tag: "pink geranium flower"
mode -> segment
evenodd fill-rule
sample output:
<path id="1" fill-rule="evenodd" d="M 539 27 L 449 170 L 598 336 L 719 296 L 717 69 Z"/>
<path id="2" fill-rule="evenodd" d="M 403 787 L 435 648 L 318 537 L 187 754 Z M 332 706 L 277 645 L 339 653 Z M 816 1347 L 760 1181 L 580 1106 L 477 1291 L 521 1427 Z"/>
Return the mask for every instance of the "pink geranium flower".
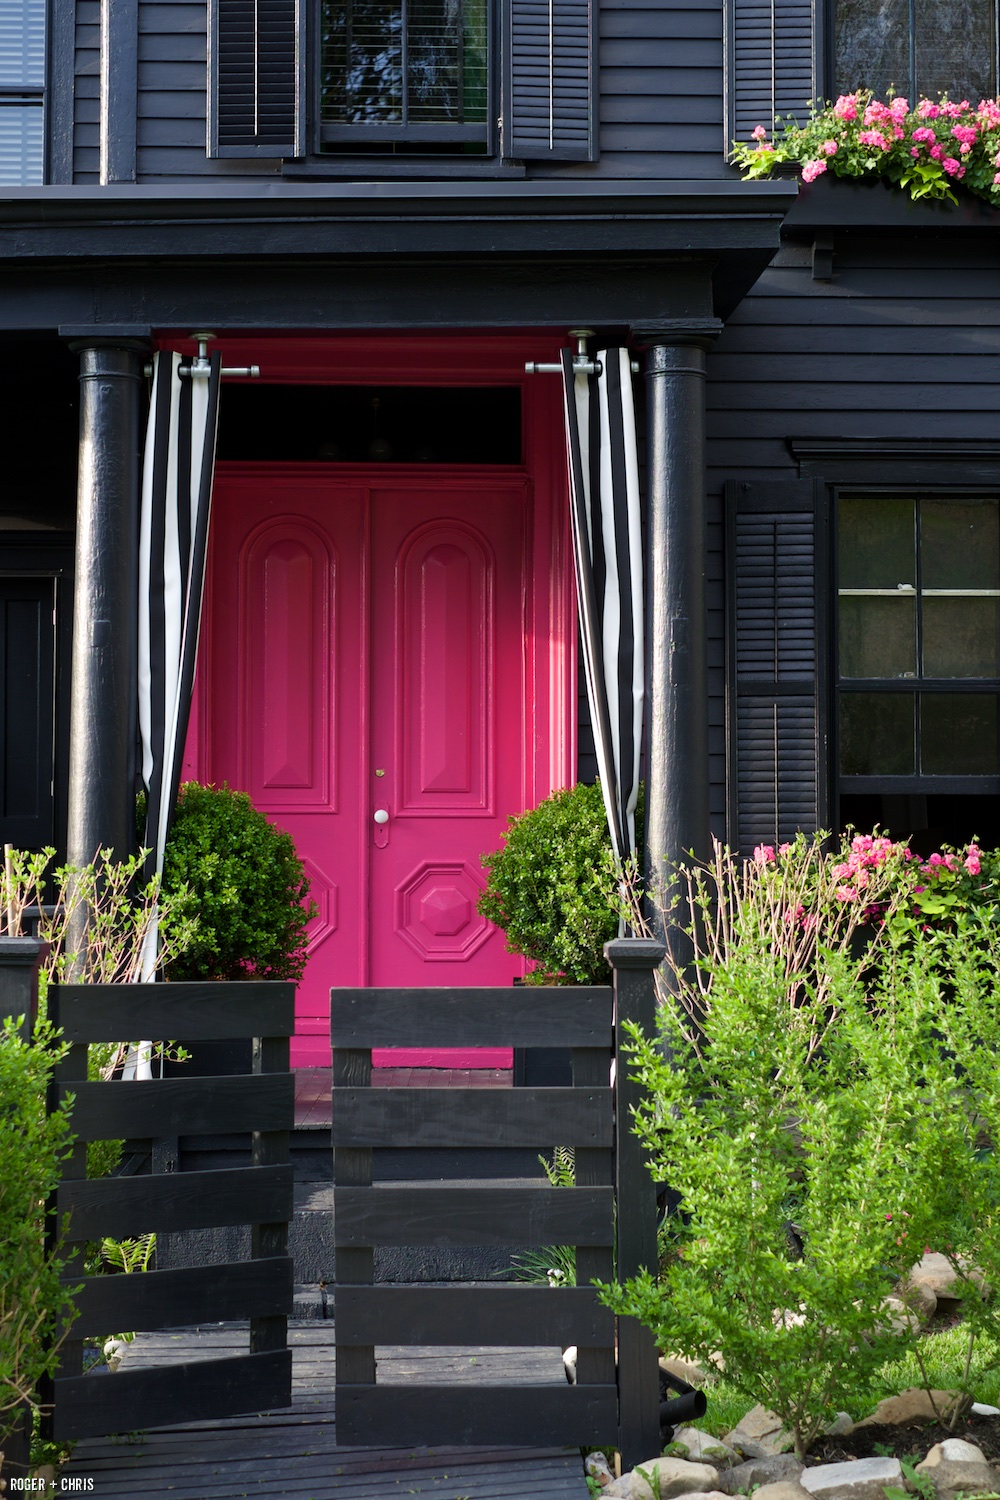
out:
<path id="1" fill-rule="evenodd" d="M 909 106 L 907 100 L 902 96 L 897 96 L 891 100 L 890 108 L 890 112 L 894 119 L 899 120 L 903 118 L 909 111 Z"/>
<path id="2" fill-rule="evenodd" d="M 762 124 L 758 124 L 754 129 L 752 133 L 753 139 L 760 141 L 766 140 L 767 130 Z"/>
<path id="3" fill-rule="evenodd" d="M 819 147 L 820 151 L 828 157 L 836 153 L 838 149 L 838 143 L 835 139 L 831 138 L 822 142 Z"/>
<path id="4" fill-rule="evenodd" d="M 802 170 L 802 178 L 805 183 L 810 183 L 815 180 L 818 176 L 826 172 L 827 168 L 826 162 L 818 159 L 804 163 Z"/>
<path id="5" fill-rule="evenodd" d="M 926 127 L 919 127 L 912 132 L 912 139 L 918 142 L 932 144 L 936 142 L 936 134 L 931 128 Z"/>
<path id="6" fill-rule="evenodd" d="M 970 843 L 964 863 L 964 867 L 968 874 L 975 876 L 981 874 L 981 864 L 980 857 L 981 851 L 975 843 Z"/>
<path id="7" fill-rule="evenodd" d="M 963 175 L 964 171 L 959 161 L 952 157 L 947 157 L 942 162 L 943 170 L 950 176 L 954 177 Z"/>
<path id="8" fill-rule="evenodd" d="M 917 106 L 917 114 L 923 118 L 935 119 L 940 115 L 941 111 L 938 105 L 925 98 L 920 100 Z"/>
<path id="9" fill-rule="evenodd" d="M 774 863 L 775 859 L 775 851 L 773 846 L 761 844 L 754 848 L 753 855 L 754 861 L 758 864 Z"/>
<path id="10" fill-rule="evenodd" d="M 868 130 L 859 132 L 858 140 L 862 144 L 869 145 L 883 150 L 888 149 L 889 145 L 888 139 L 881 131 L 873 130 Z"/>
<path id="11" fill-rule="evenodd" d="M 856 95 L 841 95 L 837 100 L 834 106 L 834 113 L 837 118 L 847 121 L 856 120 L 858 112 Z"/>

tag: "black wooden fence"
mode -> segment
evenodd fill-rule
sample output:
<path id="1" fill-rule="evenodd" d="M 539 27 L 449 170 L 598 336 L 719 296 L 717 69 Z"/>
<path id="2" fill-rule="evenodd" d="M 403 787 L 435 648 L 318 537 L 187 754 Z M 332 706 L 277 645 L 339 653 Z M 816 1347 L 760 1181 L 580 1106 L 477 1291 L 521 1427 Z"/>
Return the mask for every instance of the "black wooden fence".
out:
<path id="1" fill-rule="evenodd" d="M 294 1118 L 294 1082 L 289 1070 L 289 1038 L 294 1028 L 294 985 L 276 982 L 52 986 L 48 993 L 49 1016 L 72 1045 L 53 1082 L 51 1108 L 72 1093 L 72 1125 L 77 1141 L 52 1204 L 55 1219 L 66 1223 L 71 1255 L 65 1282 L 81 1288 L 73 1299 L 79 1315 L 71 1325 L 51 1392 L 50 1434 L 58 1441 L 291 1405 L 291 1352 L 287 1347 L 286 1326 L 292 1303 L 292 1262 L 288 1255 L 288 1225 L 292 1212 L 292 1169 L 288 1162 L 288 1133 Z M 83 1372 L 83 1340 L 127 1330 L 153 1330 L 195 1323 L 250 1318 L 248 1354 L 117 1374 L 107 1380 Z M 253 1075 L 87 1082 L 87 1044 L 139 1037 L 199 1041 L 253 1037 Z M 241 1224 L 253 1225 L 251 1261 L 135 1274 L 81 1276 L 85 1242 Z M 234 1169 L 86 1179 L 86 1142 L 110 1139 L 145 1140 L 215 1132 L 252 1132 L 253 1166 Z"/>
<path id="2" fill-rule="evenodd" d="M 338 1444 L 614 1444 L 629 1465 L 659 1451 L 658 1374 L 653 1337 L 632 1319 L 614 1319 L 588 1283 L 656 1267 L 655 1192 L 627 1120 L 636 1095 L 621 1054 L 622 1023 L 631 1018 L 649 1032 L 654 1020 L 653 971 L 664 950 L 641 940 L 622 940 L 607 947 L 616 974 L 614 988 L 333 990 L 332 994 L 336 1389 Z M 459 1046 L 570 1047 L 573 1087 L 499 1090 L 371 1089 L 371 1048 Z M 374 1285 L 376 1246 L 576 1245 L 577 1285 L 573 1290 L 514 1284 Z M 377 1345 L 578 1346 L 577 1385 L 388 1385 L 376 1380 Z M 372 1186 L 373 1148 L 575 1147 L 575 1187 L 476 1185 Z M 611 1060 L 617 1055 L 617 1084 L 610 1085 Z"/>

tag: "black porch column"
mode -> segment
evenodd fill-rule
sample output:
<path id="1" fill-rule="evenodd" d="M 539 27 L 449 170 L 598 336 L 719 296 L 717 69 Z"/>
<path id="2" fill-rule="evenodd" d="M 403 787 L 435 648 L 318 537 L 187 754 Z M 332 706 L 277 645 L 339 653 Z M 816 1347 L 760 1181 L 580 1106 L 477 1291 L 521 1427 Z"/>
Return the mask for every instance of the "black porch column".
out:
<path id="1" fill-rule="evenodd" d="M 134 800 L 135 790 L 138 523 L 140 496 L 140 410 L 147 345 L 140 340 L 97 338 L 73 342 L 81 361 L 80 443 L 71 698 L 67 855 L 69 864 L 86 865 L 100 847 L 111 847 L 121 858 L 133 853 L 136 845 Z"/>
<path id="2" fill-rule="evenodd" d="M 656 939 L 671 942 L 660 912 L 671 895 L 666 866 L 684 859 L 691 850 L 702 859 L 709 853 L 708 707 L 705 575 L 705 356 L 722 326 L 715 319 L 636 329 L 637 340 L 646 345 L 647 495 L 646 575 L 647 611 L 645 846 L 648 916 Z"/>

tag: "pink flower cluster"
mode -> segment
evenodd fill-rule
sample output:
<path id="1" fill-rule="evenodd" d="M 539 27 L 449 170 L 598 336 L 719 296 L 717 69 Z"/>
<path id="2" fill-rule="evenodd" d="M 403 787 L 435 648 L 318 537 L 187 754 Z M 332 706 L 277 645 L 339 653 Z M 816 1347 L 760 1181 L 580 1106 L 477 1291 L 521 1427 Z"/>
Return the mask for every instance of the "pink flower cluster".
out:
<path id="1" fill-rule="evenodd" d="M 852 841 L 847 860 L 833 867 L 832 875 L 842 883 L 835 888 L 834 895 L 841 901 L 857 900 L 869 882 L 870 870 L 878 868 L 895 855 L 901 854 L 906 860 L 912 856 L 905 846 L 896 843 L 884 836 L 857 835 Z"/>

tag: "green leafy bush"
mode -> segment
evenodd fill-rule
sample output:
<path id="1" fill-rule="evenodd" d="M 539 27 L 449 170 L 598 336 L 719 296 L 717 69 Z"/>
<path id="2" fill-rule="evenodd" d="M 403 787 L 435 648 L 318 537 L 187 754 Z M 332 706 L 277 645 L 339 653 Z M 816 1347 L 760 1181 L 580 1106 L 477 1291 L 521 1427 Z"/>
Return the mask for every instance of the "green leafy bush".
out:
<path id="1" fill-rule="evenodd" d="M 316 908 L 306 903 L 309 885 L 290 835 L 275 828 L 243 792 L 188 783 L 181 787 L 175 818 L 166 846 L 163 881 L 164 892 L 198 922 L 186 951 L 169 961 L 166 972 L 169 980 L 240 979 L 300 980 L 306 961 L 306 927 Z"/>
<path id="2" fill-rule="evenodd" d="M 44 1217 L 45 1200 L 60 1178 L 60 1164 L 72 1143 L 67 1108 L 47 1116 L 46 1093 L 54 1064 L 66 1053 L 65 1045 L 57 1044 L 48 1022 L 40 1022 L 30 1043 L 21 1038 L 18 1021 L 6 1020 L 0 1028 L 0 1447 L 26 1403 L 35 1406 L 37 1385 L 43 1375 L 52 1373 L 57 1360 L 56 1338 L 61 1317 L 70 1307 L 70 1294 L 59 1282 L 63 1263 L 56 1248 L 46 1244 Z"/>
<path id="3" fill-rule="evenodd" d="M 648 1272 L 604 1294 L 615 1310 L 637 1316 L 652 1328 L 661 1347 L 702 1362 L 721 1352 L 729 1384 L 782 1416 L 800 1457 L 838 1409 L 860 1418 L 881 1394 L 881 1369 L 917 1343 L 907 1323 L 894 1327 L 884 1303 L 928 1245 L 972 1256 L 982 1241 L 982 1223 L 996 1238 L 996 1209 L 988 1213 L 994 1174 L 977 1171 L 977 1125 L 998 1097 L 995 1004 L 985 998 L 1000 955 L 996 942 L 989 959 L 954 928 L 935 935 L 894 920 L 910 906 L 916 872 L 905 848 L 865 836 L 826 854 L 820 841 L 801 839 L 777 851 L 763 845 L 745 865 L 719 849 L 710 868 L 678 872 L 687 898 L 671 917 L 688 932 L 697 954 L 694 968 L 676 965 L 662 1007 L 662 1037 L 633 1036 L 634 1071 L 647 1094 L 635 1121 L 654 1175 L 679 1191 L 684 1212 L 668 1221 L 657 1282 Z M 988 1026 L 973 1020 L 984 1002 L 991 1010 Z M 975 975 L 957 968 L 964 947 Z M 980 1304 L 981 1332 L 988 1335 L 984 1300 Z"/>
<path id="4" fill-rule="evenodd" d="M 533 810 L 509 820 L 503 847 L 481 857 L 488 874 L 487 888 L 478 901 L 478 911 L 506 933 L 508 951 L 526 956 L 537 967 L 529 978 L 541 983 L 562 979 L 573 984 L 607 984 L 610 972 L 603 955 L 604 944 L 618 935 L 618 872 L 615 864 L 600 786 L 580 784 L 553 794 Z"/>

